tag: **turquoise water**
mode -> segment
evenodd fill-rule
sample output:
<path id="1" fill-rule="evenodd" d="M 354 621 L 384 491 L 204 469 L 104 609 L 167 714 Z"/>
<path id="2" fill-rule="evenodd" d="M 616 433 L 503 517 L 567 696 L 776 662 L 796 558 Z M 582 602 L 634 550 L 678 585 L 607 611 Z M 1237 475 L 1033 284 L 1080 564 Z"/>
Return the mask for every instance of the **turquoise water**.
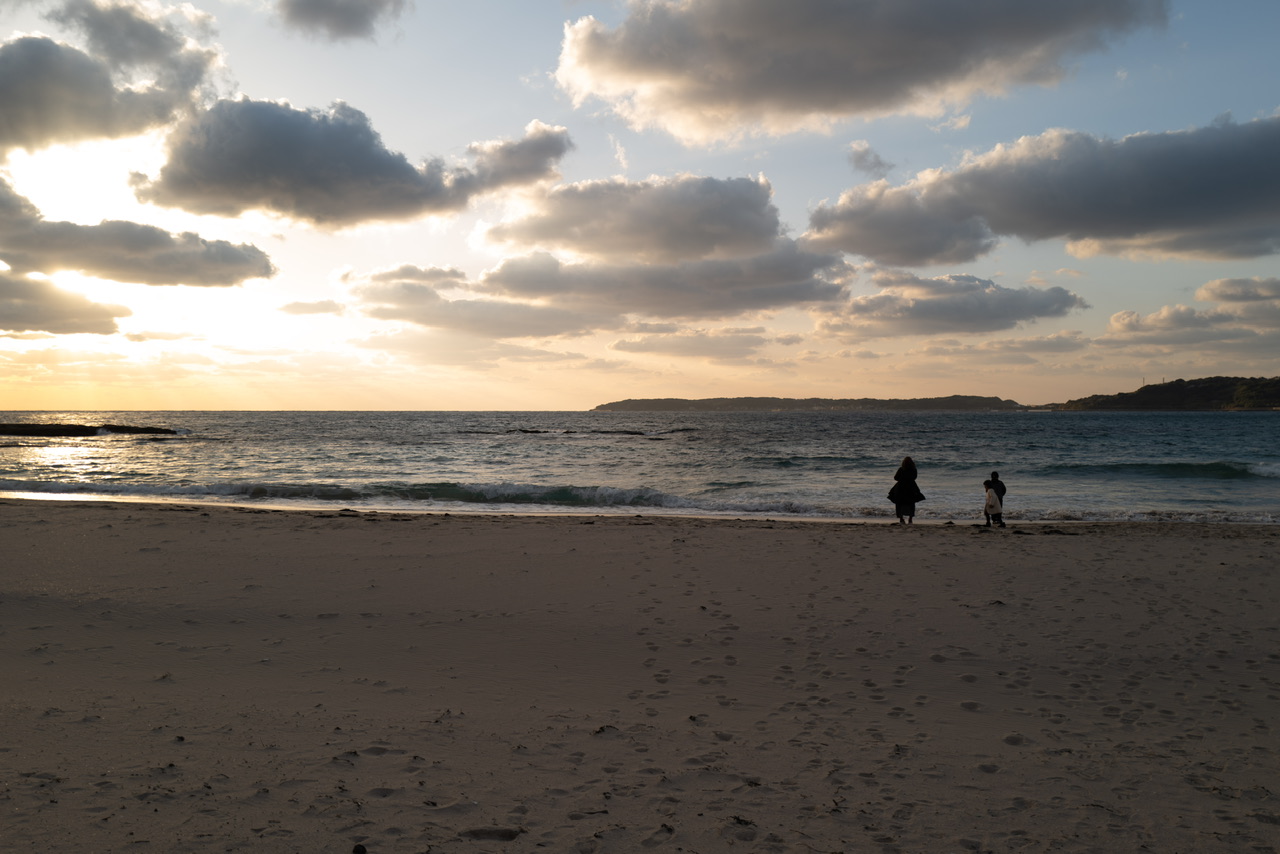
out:
<path id="1" fill-rule="evenodd" d="M 919 521 L 981 518 L 982 480 L 997 469 L 1009 487 L 1005 516 L 1011 520 L 1107 520 L 1111 519 L 1280 522 L 1280 413 L 609 413 L 579 412 L 455 413 L 331 412 L 0 412 L 0 422 L 113 423 L 174 428 L 178 436 L 111 435 L 50 439 L 0 436 L 0 494 L 198 501 L 460 512 L 578 512 L 793 517 L 891 518 L 893 509 L 885 498 L 902 456 L 915 458 L 926 499 L 919 507 Z"/>

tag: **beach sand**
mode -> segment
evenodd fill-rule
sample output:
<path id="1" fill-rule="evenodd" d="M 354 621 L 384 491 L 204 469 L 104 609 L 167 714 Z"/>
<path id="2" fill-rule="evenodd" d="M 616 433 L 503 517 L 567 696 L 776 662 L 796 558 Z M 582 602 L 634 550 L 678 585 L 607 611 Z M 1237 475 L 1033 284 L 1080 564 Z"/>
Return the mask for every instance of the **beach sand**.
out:
<path id="1" fill-rule="evenodd" d="M 75 852 L 532 852 L 1274 852 L 1280 850 L 1280 529 L 1273 526 L 1114 524 L 971 526 L 608 517 L 421 515 L 0 499 L 0 685 L 0 835 L 4 851 Z"/>

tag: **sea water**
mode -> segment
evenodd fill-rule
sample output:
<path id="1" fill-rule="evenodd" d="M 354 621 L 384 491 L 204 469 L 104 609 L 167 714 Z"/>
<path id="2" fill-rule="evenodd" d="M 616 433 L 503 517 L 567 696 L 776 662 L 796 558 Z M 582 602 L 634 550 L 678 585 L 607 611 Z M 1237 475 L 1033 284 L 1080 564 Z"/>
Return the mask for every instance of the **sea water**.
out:
<path id="1" fill-rule="evenodd" d="M 393 511 L 701 515 L 744 517 L 882 519 L 894 517 L 887 494 L 902 456 L 913 456 L 925 496 L 916 521 L 980 520 L 984 479 L 997 469 L 1008 487 L 1005 516 L 1009 520 L 1155 520 L 1277 522 L 1280 514 L 1280 413 L 869 412 L 637 413 L 569 412 L 164 412 L 0 412 L 0 422 L 109 423 L 173 428 L 178 435 L 103 435 L 80 438 L 0 437 L 0 494 L 11 496 L 167 500 Z"/>

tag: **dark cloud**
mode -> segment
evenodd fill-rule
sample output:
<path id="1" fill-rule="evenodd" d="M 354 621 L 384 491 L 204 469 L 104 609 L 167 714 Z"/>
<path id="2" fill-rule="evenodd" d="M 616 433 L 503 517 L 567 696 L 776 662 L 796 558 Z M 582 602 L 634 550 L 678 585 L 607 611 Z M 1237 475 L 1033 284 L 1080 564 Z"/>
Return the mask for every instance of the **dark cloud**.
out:
<path id="1" fill-rule="evenodd" d="M 333 40 L 361 38 L 371 38 L 379 24 L 398 18 L 407 6 L 406 0 L 278 0 L 277 8 L 286 25 Z"/>
<path id="2" fill-rule="evenodd" d="M 179 284 L 209 286 L 236 285 L 248 279 L 271 276 L 276 272 L 267 255 L 252 245 L 205 239 L 189 231 L 177 235 L 156 227 L 125 221 L 103 221 L 95 226 L 45 220 L 28 200 L 0 181 L 0 258 L 16 272 L 72 270 L 107 279 L 156 285 Z"/>
<path id="3" fill-rule="evenodd" d="M 531 122 L 523 140 L 473 144 L 474 168 L 448 167 L 438 158 L 414 168 L 402 154 L 387 149 L 363 112 L 339 102 L 326 111 L 294 109 L 288 105 L 247 99 L 222 101 L 179 125 L 168 139 L 168 161 L 154 180 L 135 173 L 133 183 L 139 199 L 199 213 L 235 216 L 249 210 L 263 210 L 323 226 L 344 227 L 367 221 L 404 220 L 461 210 L 477 195 L 553 177 L 556 163 L 573 147 L 566 130 Z"/>
<path id="4" fill-rule="evenodd" d="M 123 306 L 95 303 L 83 296 L 63 290 L 48 282 L 29 278 L 0 270 L 0 329 L 12 332 L 45 332 L 57 334 L 89 333 L 98 334 L 112 334 L 118 331 L 115 318 L 129 316 L 133 313 Z"/>
<path id="5" fill-rule="evenodd" d="M 1241 124 L 1223 122 L 1189 131 L 1133 135 L 1117 141 L 1059 129 L 992 149 L 952 172 L 927 172 L 908 184 L 893 188 L 883 181 L 848 190 L 835 205 L 820 205 L 812 214 L 807 240 L 817 249 L 849 251 L 886 264 L 907 265 L 967 262 L 993 249 L 999 235 L 1029 240 L 1066 239 L 1074 255 L 1131 254 L 1207 259 L 1248 258 L 1280 253 L 1280 116 Z"/>
<path id="6" fill-rule="evenodd" d="M 867 141 L 863 140 L 849 144 L 849 160 L 854 169 L 881 180 L 894 168 L 895 164 L 885 161 L 878 153 L 873 150 Z"/>
<path id="7" fill-rule="evenodd" d="M 543 252 L 507 261 L 484 276 L 479 289 L 517 299 L 544 300 L 589 314 L 624 315 L 652 318 L 723 318 L 754 311 L 818 304 L 838 299 L 844 290 L 838 279 L 847 272 L 837 256 L 816 254 L 799 250 L 792 241 L 779 240 L 771 252 L 747 258 L 701 260 L 669 265 L 587 263 L 567 264 Z"/>
<path id="8" fill-rule="evenodd" d="M 821 125 L 835 118 L 908 112 L 936 113 L 943 105 L 961 103 L 981 93 L 1002 93 L 1014 85 L 1052 83 L 1064 75 L 1064 63 L 1078 54 L 1103 48 L 1108 40 L 1138 28 L 1163 24 L 1167 16 L 1168 0 L 1074 0 L 1068 3 L 1029 3 L 1024 0 L 990 0 L 976 5 L 945 0 L 853 0 L 837 3 L 819 0 L 631 0 L 629 16 L 615 30 L 588 16 L 567 27 L 557 76 L 560 84 L 580 102 L 591 95 L 605 100 L 636 126 L 660 126 L 686 141 L 705 141 L 756 131 L 777 133 Z"/>
<path id="9" fill-rule="evenodd" d="M 99 3 L 92 0 L 66 0 L 47 15 L 50 19 L 80 31 L 85 35 L 91 53 L 105 60 L 115 69 L 145 68 L 156 71 L 161 77 L 161 88 L 178 92 L 191 92 L 201 85 L 216 56 L 215 50 L 191 46 L 187 34 L 163 17 L 148 17 L 141 6 L 130 3 Z M 209 20 L 189 11 L 186 23 L 198 28 L 209 25 Z"/>
<path id="10" fill-rule="evenodd" d="M 50 12 L 50 18 L 85 33 L 91 53 L 39 36 L 21 36 L 0 46 L 0 150 L 17 147 L 33 150 L 52 144 L 132 135 L 167 122 L 195 102 L 216 55 L 212 50 L 193 47 L 175 26 L 159 18 L 147 17 L 138 7 L 71 0 Z"/>
<path id="11" fill-rule="evenodd" d="M 0 46 L 0 151 L 18 147 L 34 150 L 53 144 L 89 139 L 132 135 L 170 120 L 176 103 L 170 93 L 147 88 L 141 91 L 117 90 L 107 65 L 73 48 L 42 37 L 22 37 Z"/>
<path id="12" fill-rule="evenodd" d="M 989 280 L 963 275 L 951 275 L 927 279 L 896 271 L 885 271 L 875 275 L 875 283 L 883 289 L 879 294 L 855 297 L 830 316 L 820 321 L 820 329 L 826 333 L 849 339 L 902 335 L 975 334 L 1011 329 L 1040 318 L 1066 316 L 1070 311 L 1089 307 L 1081 297 L 1061 287 L 1006 289 Z"/>
<path id="13" fill-rule="evenodd" d="M 810 230 L 803 238 L 807 244 L 819 249 L 843 251 L 864 256 L 882 264 L 905 266 L 967 262 L 989 251 L 999 242 L 980 217 L 968 213 L 952 217 L 933 213 L 925 199 L 911 187 L 894 188 L 882 180 L 846 191 L 835 206 L 821 205 L 810 215 Z"/>
<path id="14" fill-rule="evenodd" d="M 535 211 L 516 221 L 501 224 L 489 230 L 489 238 L 524 248 L 564 250 L 596 258 L 668 263 L 712 257 L 742 256 L 768 251 L 781 232 L 778 213 L 771 201 L 772 189 L 764 178 L 717 179 L 687 176 L 633 182 L 618 178 L 556 186 L 537 202 Z"/>

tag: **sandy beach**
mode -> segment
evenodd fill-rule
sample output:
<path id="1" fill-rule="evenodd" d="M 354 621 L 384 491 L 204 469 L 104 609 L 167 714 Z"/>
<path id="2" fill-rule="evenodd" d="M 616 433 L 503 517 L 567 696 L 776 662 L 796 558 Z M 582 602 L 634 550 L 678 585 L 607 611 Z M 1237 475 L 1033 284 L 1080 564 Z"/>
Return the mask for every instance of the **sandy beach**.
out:
<path id="1" fill-rule="evenodd" d="M 603 517 L 421 515 L 145 504 L 0 500 L 0 679 L 5 687 L 0 726 L 0 834 L 6 851 L 75 852 L 531 852 L 1274 852 L 1280 850 L 1280 582 L 1277 527 L 1169 524 L 917 525 Z"/>

